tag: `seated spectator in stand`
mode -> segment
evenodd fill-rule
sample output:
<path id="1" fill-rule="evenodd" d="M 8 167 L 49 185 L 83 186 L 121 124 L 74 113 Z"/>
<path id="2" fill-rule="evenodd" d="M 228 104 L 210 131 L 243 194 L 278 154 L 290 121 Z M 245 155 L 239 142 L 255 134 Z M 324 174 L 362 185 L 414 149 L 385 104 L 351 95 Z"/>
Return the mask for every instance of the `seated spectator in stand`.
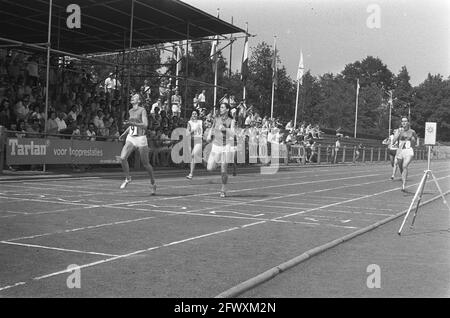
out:
<path id="1" fill-rule="evenodd" d="M 46 127 L 45 128 L 46 133 L 50 135 L 54 135 L 58 134 L 58 125 L 56 121 L 56 113 L 55 111 L 51 111 L 49 114 L 49 118 L 48 118 Z M 54 136 L 51 137 L 54 138 Z"/>
<path id="2" fill-rule="evenodd" d="M 5 98 L 6 99 L 3 99 L 0 105 L 0 126 L 3 126 L 9 129 L 12 122 L 15 122 L 15 117 L 12 110 L 11 111 L 10 103 L 9 99 Z"/>
<path id="3" fill-rule="evenodd" d="M 170 121 L 168 117 L 166 111 L 161 111 L 160 114 L 160 127 L 164 130 L 170 127 Z"/>
<path id="4" fill-rule="evenodd" d="M 149 103 L 151 99 L 151 89 L 148 80 L 144 80 L 144 84 L 141 88 L 141 94 L 143 97 L 145 102 Z"/>
<path id="5" fill-rule="evenodd" d="M 229 98 L 229 102 L 231 109 L 235 109 L 237 107 L 237 103 L 234 95 L 232 93 Z"/>
<path id="6" fill-rule="evenodd" d="M 25 120 L 30 110 L 29 111 L 30 101 L 30 97 L 29 95 L 25 95 L 22 99 L 19 99 L 19 100 L 15 106 L 14 111 L 15 114 L 18 120 Z"/>
<path id="7" fill-rule="evenodd" d="M 113 141 L 118 141 L 118 139 L 120 136 L 119 130 L 117 124 L 117 123 L 113 117 L 110 118 L 109 136 L 114 138 L 108 140 Z"/>
<path id="8" fill-rule="evenodd" d="M 294 129 L 293 121 L 291 121 L 293 120 L 289 121 L 285 128 L 286 130 L 291 131 Z"/>
<path id="9" fill-rule="evenodd" d="M 58 127 L 58 134 L 66 134 L 67 124 L 64 119 L 65 119 L 65 115 L 63 112 L 59 112 L 57 118 L 55 118 L 55 122 L 57 123 Z"/>
<path id="10" fill-rule="evenodd" d="M 93 120 L 93 122 L 96 128 L 96 130 L 99 136 L 103 136 L 107 135 L 105 131 L 105 124 L 103 120 L 104 116 L 104 115 L 103 111 L 99 110 L 98 110 L 96 115 Z"/>
<path id="11" fill-rule="evenodd" d="M 26 136 L 26 127 L 25 122 L 24 120 L 20 120 L 19 119 L 16 130 L 18 132 L 15 134 L 17 138 L 25 138 Z"/>
<path id="12" fill-rule="evenodd" d="M 42 128 L 40 124 L 40 120 L 37 118 L 33 118 L 31 119 L 31 123 L 27 128 L 27 138 L 41 138 Z"/>
<path id="13" fill-rule="evenodd" d="M 206 108 L 206 90 L 202 90 L 202 91 L 198 98 L 199 106 L 201 108 Z"/>
<path id="14" fill-rule="evenodd" d="M 180 117 L 181 113 L 182 101 L 181 95 L 180 97 L 178 89 L 176 89 L 175 94 L 171 96 L 172 108 L 172 115 L 175 116 Z"/>
<path id="15" fill-rule="evenodd" d="M 97 132 L 96 132 L 94 123 L 92 122 L 88 124 L 88 129 L 85 134 L 87 136 L 87 140 L 92 141 L 96 141 Z"/>
<path id="16" fill-rule="evenodd" d="M 72 108 L 71 108 L 69 113 L 70 114 L 66 115 L 73 118 L 73 120 L 77 120 L 77 117 L 79 113 L 77 109 L 77 106 L 72 106 Z"/>
<path id="17" fill-rule="evenodd" d="M 152 106 L 150 113 L 151 114 L 155 114 L 156 110 L 157 108 L 159 113 L 160 108 L 161 110 L 162 108 L 162 99 L 160 98 L 158 98 L 157 102 L 155 102 Z"/>
<path id="18" fill-rule="evenodd" d="M 200 108 L 199 105 L 200 105 L 199 102 L 199 94 L 195 94 L 195 97 L 193 99 L 193 105 L 194 109 L 198 109 Z"/>
<path id="19" fill-rule="evenodd" d="M 161 111 L 165 111 L 167 113 L 169 110 L 169 102 L 167 99 L 163 104 L 160 110 Z"/>

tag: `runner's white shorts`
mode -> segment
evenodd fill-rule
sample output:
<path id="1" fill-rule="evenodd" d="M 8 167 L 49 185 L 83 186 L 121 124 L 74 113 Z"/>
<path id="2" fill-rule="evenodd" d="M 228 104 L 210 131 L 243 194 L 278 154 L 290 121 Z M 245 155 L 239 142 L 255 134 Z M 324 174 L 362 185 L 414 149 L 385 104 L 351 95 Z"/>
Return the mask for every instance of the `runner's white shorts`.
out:
<path id="1" fill-rule="evenodd" d="M 405 149 L 399 149 L 397 152 L 396 158 L 399 160 L 401 160 L 415 156 L 414 155 L 414 153 L 413 148 L 409 148 Z"/>
<path id="2" fill-rule="evenodd" d="M 213 143 L 212 147 L 208 162 L 214 162 L 218 164 L 225 163 L 233 163 L 234 161 L 234 154 L 236 150 L 236 147 L 232 146 L 233 145 L 227 144 L 222 146 L 214 144 Z"/>
<path id="3" fill-rule="evenodd" d="M 134 146 L 140 148 L 148 146 L 147 136 L 131 136 L 129 135 L 126 140 L 126 143 L 130 143 Z"/>

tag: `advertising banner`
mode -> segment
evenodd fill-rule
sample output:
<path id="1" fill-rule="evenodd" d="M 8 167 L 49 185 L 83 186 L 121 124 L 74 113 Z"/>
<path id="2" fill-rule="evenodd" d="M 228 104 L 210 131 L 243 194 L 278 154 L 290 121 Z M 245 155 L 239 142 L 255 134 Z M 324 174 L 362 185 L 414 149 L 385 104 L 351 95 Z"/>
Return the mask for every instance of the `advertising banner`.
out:
<path id="1" fill-rule="evenodd" d="M 122 143 L 112 142 L 88 141 L 64 139 L 40 139 L 18 138 L 9 138 L 6 143 L 6 157 L 7 165 L 55 164 L 120 164 L 119 159 L 122 147 Z"/>

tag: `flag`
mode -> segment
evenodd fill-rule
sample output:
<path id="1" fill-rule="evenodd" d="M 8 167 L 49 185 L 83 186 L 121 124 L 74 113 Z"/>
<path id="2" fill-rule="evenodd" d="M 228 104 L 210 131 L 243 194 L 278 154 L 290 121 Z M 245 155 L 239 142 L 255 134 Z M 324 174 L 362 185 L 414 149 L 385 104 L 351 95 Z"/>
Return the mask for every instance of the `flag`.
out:
<path id="1" fill-rule="evenodd" d="M 303 59 L 303 55 L 301 51 L 299 65 L 297 75 L 297 81 L 301 82 L 299 83 L 302 84 L 303 84 L 304 68 Z"/>
<path id="2" fill-rule="evenodd" d="M 276 62 L 277 54 L 276 44 L 275 42 L 274 48 L 274 52 L 272 64 L 273 75 L 272 78 L 274 85 L 277 86 L 278 84 L 277 67 L 277 60 Z"/>
<path id="3" fill-rule="evenodd" d="M 360 89 L 359 79 L 357 79 L 357 95 L 359 95 Z"/>
<path id="4" fill-rule="evenodd" d="M 242 62 L 241 73 L 241 79 L 245 84 L 248 77 L 249 70 L 248 67 L 248 37 L 246 37 L 245 40 L 243 56 Z"/>

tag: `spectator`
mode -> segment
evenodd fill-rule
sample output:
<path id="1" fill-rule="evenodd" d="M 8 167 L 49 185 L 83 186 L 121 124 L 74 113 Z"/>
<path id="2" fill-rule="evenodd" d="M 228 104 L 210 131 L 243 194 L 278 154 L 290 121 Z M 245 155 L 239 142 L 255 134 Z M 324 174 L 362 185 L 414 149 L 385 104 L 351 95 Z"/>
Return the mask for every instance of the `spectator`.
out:
<path id="1" fill-rule="evenodd" d="M 55 118 L 55 121 L 58 127 L 58 133 L 61 134 L 65 133 L 66 128 L 67 130 L 67 125 L 65 121 L 65 115 L 63 112 L 59 112 L 57 118 Z"/>
<path id="2" fill-rule="evenodd" d="M 58 134 L 58 125 L 56 121 L 56 112 L 52 111 L 49 113 L 49 117 L 47 121 L 47 126 L 46 124 L 45 130 L 47 134 L 54 135 Z"/>
<path id="3" fill-rule="evenodd" d="M 162 110 L 162 99 L 160 98 L 158 98 L 157 102 L 155 102 L 152 106 L 150 113 L 151 114 L 155 114 L 156 109 L 158 109 L 158 112 L 161 108 Z"/>
<path id="4" fill-rule="evenodd" d="M 3 126 L 7 128 L 10 128 L 10 124 L 14 121 L 16 121 L 12 119 L 15 117 L 10 107 L 10 103 L 9 99 L 5 98 L 6 99 L 3 99 L 0 105 L 0 126 Z"/>
<path id="5" fill-rule="evenodd" d="M 105 124 L 103 118 L 104 120 L 104 114 L 102 110 L 98 110 L 96 116 L 94 116 L 93 121 L 94 124 L 99 135 L 103 136 L 107 135 L 105 133 Z"/>
<path id="6" fill-rule="evenodd" d="M 114 73 L 110 73 L 109 77 L 106 79 L 104 84 L 105 86 L 105 92 L 109 92 L 110 93 L 114 91 L 115 90 L 119 90 L 121 86 L 121 84 L 117 79 L 115 74 Z"/>
<path id="7" fill-rule="evenodd" d="M 181 113 L 182 102 L 182 98 L 179 94 L 178 88 L 175 92 L 175 94 L 171 97 L 172 107 L 172 115 L 175 116 L 179 117 Z"/>
<path id="8" fill-rule="evenodd" d="M 25 120 L 30 110 L 29 109 L 30 103 L 30 99 L 29 95 L 25 95 L 22 99 L 19 100 L 14 109 L 15 114 L 18 120 Z"/>
<path id="9" fill-rule="evenodd" d="M 25 138 L 26 136 L 26 128 L 25 121 L 23 120 L 19 120 L 16 130 L 17 131 L 16 136 L 18 138 Z"/>
<path id="10" fill-rule="evenodd" d="M 337 163 L 337 159 L 339 150 L 341 146 L 341 142 L 340 142 L 342 137 L 340 136 L 342 135 L 337 135 L 336 138 L 335 145 L 333 150 L 334 150 L 332 154 L 332 163 L 335 164 Z"/>
<path id="11" fill-rule="evenodd" d="M 92 122 L 90 122 L 88 126 L 88 129 L 85 134 L 87 136 L 87 140 L 92 141 L 96 141 L 97 132 L 96 132 L 94 123 Z"/>
<path id="12" fill-rule="evenodd" d="M 26 130 L 28 139 L 29 138 L 40 138 L 43 136 L 41 135 L 42 129 L 40 124 L 40 120 L 37 118 L 32 118 L 31 121 L 31 125 L 28 125 L 27 129 Z"/>
<path id="13" fill-rule="evenodd" d="M 201 108 L 205 108 L 206 106 L 206 90 L 202 90 L 202 91 L 198 98 L 199 102 L 199 107 Z"/>
<path id="14" fill-rule="evenodd" d="M 195 94 L 195 97 L 193 99 L 193 105 L 194 109 L 198 109 L 197 110 L 201 107 L 198 106 L 200 105 L 199 102 L 199 94 Z"/>
<path id="15" fill-rule="evenodd" d="M 146 102 L 150 102 L 151 98 L 151 89 L 149 85 L 149 81 L 148 80 L 144 80 L 144 84 L 141 88 L 141 94 Z"/>

